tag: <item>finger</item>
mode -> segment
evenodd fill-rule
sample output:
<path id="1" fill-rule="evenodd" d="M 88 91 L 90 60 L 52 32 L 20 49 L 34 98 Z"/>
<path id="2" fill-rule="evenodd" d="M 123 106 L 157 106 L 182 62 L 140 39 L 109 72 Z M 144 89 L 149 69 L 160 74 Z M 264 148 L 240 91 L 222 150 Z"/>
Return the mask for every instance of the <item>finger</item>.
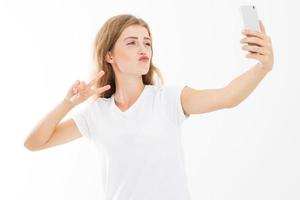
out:
<path id="1" fill-rule="evenodd" d="M 72 84 L 71 88 L 74 92 L 75 90 L 76 88 L 77 90 L 78 85 L 79 87 L 80 81 L 81 80 L 77 80 Z"/>
<path id="2" fill-rule="evenodd" d="M 266 33 L 265 28 L 261 20 L 259 20 L 259 24 L 261 32 L 265 34 Z"/>
<path id="3" fill-rule="evenodd" d="M 74 84 L 73 82 L 72 88 L 73 87 L 79 84 L 81 82 L 78 80 L 76 80 Z"/>
<path id="4" fill-rule="evenodd" d="M 255 37 L 247 37 L 245 38 L 244 38 L 241 40 L 240 41 L 241 44 L 246 43 L 257 44 L 259 46 L 266 46 L 266 45 L 265 41 L 259 38 Z"/>
<path id="5" fill-rule="evenodd" d="M 89 88 L 90 87 L 95 84 L 98 79 L 103 76 L 105 72 L 102 70 L 101 71 L 97 73 L 96 77 L 91 81 L 88 83 Z"/>
<path id="6" fill-rule="evenodd" d="M 95 94 L 99 94 L 111 88 L 111 86 L 109 85 L 105 85 L 105 86 L 98 88 L 95 90 Z"/>
<path id="7" fill-rule="evenodd" d="M 241 48 L 244 50 L 253 52 L 258 53 L 264 55 L 267 53 L 265 49 L 264 48 L 253 45 L 254 46 L 250 45 L 245 45 Z"/>
<path id="8" fill-rule="evenodd" d="M 261 61 L 264 59 L 264 55 L 262 55 L 254 53 L 250 53 L 246 55 L 247 58 L 251 58 Z"/>
<path id="9" fill-rule="evenodd" d="M 80 92 L 81 91 L 84 89 L 86 84 L 85 81 L 81 81 L 77 88 Z"/>
<path id="10" fill-rule="evenodd" d="M 248 51 L 252 53 L 256 53 L 257 55 L 257 53 L 262 55 L 266 55 L 267 53 L 266 49 L 264 48 L 259 47 L 255 45 L 246 45 L 242 47 L 243 50 Z"/>
<path id="11" fill-rule="evenodd" d="M 254 36 L 256 36 L 264 40 L 268 39 L 267 38 L 267 37 L 264 33 L 253 30 L 245 29 L 242 31 L 242 35 L 243 34 L 249 37 Z"/>

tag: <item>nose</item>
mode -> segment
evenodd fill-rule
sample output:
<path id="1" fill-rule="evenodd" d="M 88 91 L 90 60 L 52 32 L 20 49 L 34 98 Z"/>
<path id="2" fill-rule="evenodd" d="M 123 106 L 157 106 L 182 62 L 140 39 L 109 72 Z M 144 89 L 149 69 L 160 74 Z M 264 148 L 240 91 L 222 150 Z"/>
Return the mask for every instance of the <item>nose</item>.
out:
<path id="1" fill-rule="evenodd" d="M 146 55 L 147 48 L 143 45 L 139 45 L 138 52 L 139 55 Z"/>
<path id="2" fill-rule="evenodd" d="M 138 54 L 141 55 L 145 55 L 147 54 L 143 51 L 139 51 Z"/>

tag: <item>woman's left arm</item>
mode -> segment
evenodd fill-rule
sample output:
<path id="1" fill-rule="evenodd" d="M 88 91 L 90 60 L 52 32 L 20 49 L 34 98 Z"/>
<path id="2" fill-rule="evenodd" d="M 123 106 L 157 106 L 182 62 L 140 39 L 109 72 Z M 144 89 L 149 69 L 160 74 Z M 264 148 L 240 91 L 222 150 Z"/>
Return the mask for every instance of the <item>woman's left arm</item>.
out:
<path id="1" fill-rule="evenodd" d="M 271 40 L 266 34 L 265 28 L 260 20 L 259 21 L 261 32 L 254 31 L 248 30 L 241 32 L 248 37 L 243 38 L 240 42 L 243 43 L 254 44 L 256 45 L 244 45 L 241 49 L 251 52 L 245 56 L 248 58 L 252 58 L 258 60 L 259 62 L 249 70 L 237 77 L 224 87 L 215 89 L 197 90 L 189 87 L 185 87 L 182 93 L 181 97 L 181 101 L 184 113 L 189 114 L 197 114 L 209 112 L 226 108 L 231 108 L 237 105 L 243 101 L 256 87 L 268 72 L 272 70 L 273 66 L 273 52 Z"/>

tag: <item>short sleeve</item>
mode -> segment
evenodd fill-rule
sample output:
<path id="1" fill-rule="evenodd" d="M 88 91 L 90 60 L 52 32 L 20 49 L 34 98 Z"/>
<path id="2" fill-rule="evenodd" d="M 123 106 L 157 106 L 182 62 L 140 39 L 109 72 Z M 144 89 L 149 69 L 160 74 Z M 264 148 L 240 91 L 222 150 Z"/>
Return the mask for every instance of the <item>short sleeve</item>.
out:
<path id="1" fill-rule="evenodd" d="M 91 105 L 90 103 L 86 103 L 86 104 L 81 106 L 75 114 L 71 117 L 74 121 L 81 134 L 86 137 L 90 140 L 92 139 L 91 130 L 91 121 L 92 123 L 91 114 Z"/>
<path id="2" fill-rule="evenodd" d="M 174 85 L 170 86 L 164 86 L 162 87 L 162 91 L 161 98 L 164 109 L 165 110 L 167 115 L 171 121 L 172 121 L 177 125 L 181 125 L 184 121 L 184 120 L 189 118 L 191 116 L 189 115 L 184 113 L 184 112 L 181 101 L 181 95 L 182 91 L 185 86 L 186 85 Z"/>

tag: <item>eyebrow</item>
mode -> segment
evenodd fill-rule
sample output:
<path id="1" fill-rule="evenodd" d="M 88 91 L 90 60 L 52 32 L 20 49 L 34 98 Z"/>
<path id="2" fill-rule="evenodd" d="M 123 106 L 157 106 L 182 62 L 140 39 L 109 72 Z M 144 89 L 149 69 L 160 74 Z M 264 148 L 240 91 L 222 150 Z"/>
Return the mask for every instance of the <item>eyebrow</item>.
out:
<path id="1" fill-rule="evenodd" d="M 127 37 L 123 40 L 130 39 L 138 39 L 138 37 L 129 36 L 131 37 Z M 145 37 L 143 38 L 151 41 L 152 40 L 148 37 Z"/>

